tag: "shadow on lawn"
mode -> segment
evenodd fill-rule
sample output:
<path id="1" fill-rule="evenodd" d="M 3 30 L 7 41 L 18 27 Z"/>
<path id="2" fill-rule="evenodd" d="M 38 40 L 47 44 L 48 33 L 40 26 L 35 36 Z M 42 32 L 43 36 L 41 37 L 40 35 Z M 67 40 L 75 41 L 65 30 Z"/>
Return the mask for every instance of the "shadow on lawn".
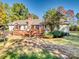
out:
<path id="1" fill-rule="evenodd" d="M 22 55 L 17 59 L 59 59 L 55 56 L 52 56 L 49 52 L 45 51 L 41 52 L 39 54 L 35 53 L 33 53 L 30 55 Z"/>
<path id="2" fill-rule="evenodd" d="M 29 40 L 27 41 L 30 42 L 33 44 L 33 48 L 36 48 L 34 47 L 42 49 L 42 52 L 37 52 L 39 53 L 33 52 L 30 54 L 26 54 L 26 52 L 24 52 L 23 47 L 24 47 L 26 46 L 24 45 L 21 46 L 19 43 L 19 41 L 17 42 L 13 42 L 15 43 L 11 46 L 14 46 L 14 48 L 10 49 L 11 47 L 10 45 L 10 48 L 8 48 L 5 55 L 1 57 L 0 58 L 1 59 L 7 59 L 5 58 L 10 59 L 60 59 L 58 58 L 54 55 L 53 55 L 49 52 L 56 50 L 56 49 L 60 51 L 60 53 L 61 51 L 63 55 L 65 53 L 68 57 L 70 54 L 71 57 L 75 55 L 72 55 L 74 52 L 71 53 L 72 50 L 68 49 L 69 47 L 64 46 L 56 45 L 50 43 L 48 44 L 44 42 L 42 43 L 43 42 L 39 42 L 39 44 L 36 44 L 36 42 L 32 40 L 32 42 Z M 22 43 L 26 44 L 26 41 L 25 43 L 21 41 Z M 25 47 L 28 47 L 29 49 L 29 46 L 32 47 L 30 45 L 28 46 Z M 70 37 L 71 37 L 71 36 L 67 36 L 67 38 Z M 74 50 L 72 46 L 73 52 L 75 49 Z M 17 52 L 20 50 L 20 53 Z M 79 51 L 77 48 L 78 51 L 77 52 Z M 72 37 L 73 37 L 74 36 L 72 36 Z M 78 37 L 77 38 L 78 40 Z M 34 42 L 35 42 L 35 43 L 34 44 Z M 40 44 L 42 45 L 39 45 Z M 68 53 L 68 51 L 69 51 L 69 52 Z M 78 53 L 78 55 L 79 55 L 79 54 Z"/>
<path id="3" fill-rule="evenodd" d="M 5 58 L 12 59 L 60 59 L 55 56 L 50 54 L 48 51 L 44 50 L 43 51 L 43 52 L 38 53 L 34 53 L 28 54 L 28 55 L 24 53 L 25 54 L 18 54 L 17 51 L 13 52 L 11 52 L 7 51 L 7 54 L 3 57 L 0 59 L 7 59 Z"/>
<path id="4" fill-rule="evenodd" d="M 42 52 L 38 52 L 38 53 L 33 52 L 30 54 L 26 54 L 26 52 L 24 52 L 23 47 L 18 45 L 18 42 L 16 45 L 18 46 L 14 48 L 15 49 L 9 48 L 5 51 L 6 55 L 5 53 L 1 58 L 0 56 L 0 59 L 60 59 L 54 55 L 50 54 L 50 52 L 45 49 L 42 49 Z M 17 52 L 20 51 L 20 53 Z"/>

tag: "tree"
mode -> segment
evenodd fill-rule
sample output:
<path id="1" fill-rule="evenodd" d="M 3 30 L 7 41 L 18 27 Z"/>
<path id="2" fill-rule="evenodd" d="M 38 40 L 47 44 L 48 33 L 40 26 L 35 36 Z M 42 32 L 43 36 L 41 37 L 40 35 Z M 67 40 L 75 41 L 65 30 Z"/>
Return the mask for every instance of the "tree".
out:
<path id="1" fill-rule="evenodd" d="M 77 22 L 79 25 L 79 20 Z"/>
<path id="2" fill-rule="evenodd" d="M 65 8 L 61 6 L 57 8 L 57 10 L 59 13 L 63 13 L 62 12 L 64 9 Z"/>
<path id="3" fill-rule="evenodd" d="M 33 19 L 38 19 L 40 18 L 36 15 L 32 13 L 29 14 L 31 15 Z"/>
<path id="4" fill-rule="evenodd" d="M 28 8 L 24 7 L 26 6 L 21 3 L 17 3 L 13 4 L 13 5 L 11 9 L 11 19 L 12 21 L 17 20 L 22 20 L 26 19 L 26 17 L 28 14 Z"/>
<path id="5" fill-rule="evenodd" d="M 74 11 L 70 9 L 67 11 L 67 16 L 70 17 L 74 17 Z"/>
<path id="6" fill-rule="evenodd" d="M 50 10 L 49 10 L 45 13 L 44 17 L 45 21 L 45 25 L 48 26 L 49 26 L 50 30 L 53 31 L 55 27 L 59 28 L 59 25 L 61 16 L 64 16 L 57 11 L 58 10 L 52 9 Z"/>
<path id="7" fill-rule="evenodd" d="M 6 21 L 7 14 L 6 14 L 4 5 L 1 1 L 0 4 L 0 24 L 6 24 L 7 20 Z"/>
<path id="8" fill-rule="evenodd" d="M 77 13 L 76 16 L 77 20 L 78 18 L 77 22 L 79 25 L 79 13 Z"/>
<path id="9" fill-rule="evenodd" d="M 66 9 L 65 11 L 64 7 L 60 6 L 57 8 L 57 12 L 58 12 L 63 15 L 66 15 Z"/>
<path id="10" fill-rule="evenodd" d="M 37 15 L 33 14 L 32 15 L 33 19 L 39 19 L 39 17 Z"/>
<path id="11" fill-rule="evenodd" d="M 77 13 L 76 16 L 77 19 L 79 19 L 79 13 Z"/>

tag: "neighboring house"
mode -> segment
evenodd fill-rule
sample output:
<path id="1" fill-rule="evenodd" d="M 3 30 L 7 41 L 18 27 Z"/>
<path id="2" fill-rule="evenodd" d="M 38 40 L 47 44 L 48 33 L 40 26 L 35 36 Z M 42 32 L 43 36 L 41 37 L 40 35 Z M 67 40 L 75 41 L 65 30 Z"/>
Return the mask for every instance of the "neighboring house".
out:
<path id="1" fill-rule="evenodd" d="M 64 32 L 69 33 L 69 21 L 68 20 L 60 19 L 60 27 L 59 31 L 63 31 Z"/>
<path id="2" fill-rule="evenodd" d="M 19 20 L 9 23 L 8 22 L 9 30 L 9 31 L 13 31 L 16 27 L 16 24 L 18 26 L 19 30 L 25 30 L 29 29 L 33 26 L 37 27 L 41 25 L 40 23 L 43 22 L 39 19 L 35 19 L 29 18 L 25 20 Z"/>
<path id="3" fill-rule="evenodd" d="M 69 33 L 69 28 L 70 24 L 75 24 L 76 24 L 75 20 L 74 19 L 74 11 L 72 10 L 67 10 L 64 15 L 65 18 L 66 16 L 66 19 L 61 18 L 60 21 L 60 27 L 59 31 L 61 31 Z M 75 23 L 74 23 L 74 22 L 75 22 Z"/>

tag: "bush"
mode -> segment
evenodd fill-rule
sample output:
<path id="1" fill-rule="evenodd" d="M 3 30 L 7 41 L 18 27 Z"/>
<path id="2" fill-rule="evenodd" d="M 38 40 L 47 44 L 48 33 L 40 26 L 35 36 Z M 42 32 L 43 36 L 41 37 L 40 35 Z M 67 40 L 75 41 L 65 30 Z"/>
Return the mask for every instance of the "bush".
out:
<path id="1" fill-rule="evenodd" d="M 79 26 L 77 26 L 77 31 L 79 31 Z"/>
<path id="2" fill-rule="evenodd" d="M 75 26 L 70 26 L 70 31 L 79 31 L 79 25 Z"/>
<path id="3" fill-rule="evenodd" d="M 52 32 L 52 33 L 55 38 L 58 37 L 58 38 L 69 35 L 69 33 L 67 33 L 60 31 L 56 31 Z"/>
<path id="4" fill-rule="evenodd" d="M 44 34 L 45 37 L 48 38 L 54 38 L 52 37 L 56 38 L 60 38 L 64 36 L 68 36 L 69 34 L 70 33 L 66 33 L 61 31 L 52 31 L 54 32 L 49 32 Z"/>
<path id="5" fill-rule="evenodd" d="M 63 37 L 64 33 L 59 31 L 54 31 L 53 33 L 54 37 Z"/>
<path id="6" fill-rule="evenodd" d="M 53 34 L 50 32 L 46 33 L 44 33 L 44 37 L 47 38 L 53 38 Z"/>
<path id="7" fill-rule="evenodd" d="M 70 26 L 70 31 L 78 31 L 78 26 Z"/>

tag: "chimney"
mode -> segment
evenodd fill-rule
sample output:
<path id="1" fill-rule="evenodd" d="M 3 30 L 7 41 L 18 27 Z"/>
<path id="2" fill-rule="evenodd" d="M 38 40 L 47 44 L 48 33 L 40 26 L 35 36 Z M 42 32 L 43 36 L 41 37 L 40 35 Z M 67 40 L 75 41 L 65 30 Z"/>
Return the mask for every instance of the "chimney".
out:
<path id="1" fill-rule="evenodd" d="M 32 14 L 29 13 L 28 18 L 28 20 L 32 20 L 33 19 Z"/>
<path id="2" fill-rule="evenodd" d="M 28 18 L 28 25 L 30 28 L 33 22 L 32 19 L 33 19 L 32 14 L 29 13 Z"/>

